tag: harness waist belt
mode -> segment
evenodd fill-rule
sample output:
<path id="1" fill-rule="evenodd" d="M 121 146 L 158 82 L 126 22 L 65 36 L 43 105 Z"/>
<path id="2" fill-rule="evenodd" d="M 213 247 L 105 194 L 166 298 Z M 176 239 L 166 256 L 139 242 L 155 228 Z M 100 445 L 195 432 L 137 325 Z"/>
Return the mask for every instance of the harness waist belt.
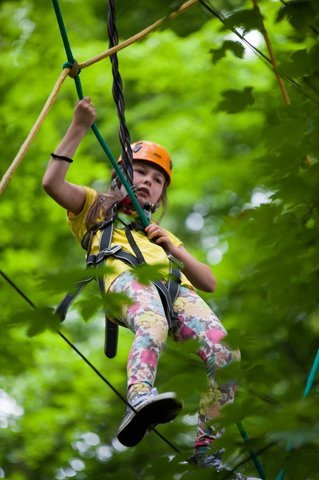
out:
<path id="1" fill-rule="evenodd" d="M 86 249 L 90 248 L 92 236 L 99 230 L 103 230 L 100 242 L 100 250 L 98 254 L 88 254 L 86 259 L 87 267 L 100 269 L 103 265 L 103 261 L 111 257 L 122 261 L 134 268 L 145 263 L 144 258 L 130 231 L 129 226 L 126 226 L 125 232 L 135 256 L 126 251 L 119 245 L 115 245 L 111 247 L 114 225 L 113 219 L 101 223 L 94 228 L 89 234 L 86 234 L 82 242 L 82 246 Z M 171 255 L 167 255 L 169 259 L 170 265 L 169 279 L 167 284 L 158 280 L 151 283 L 156 287 L 161 299 L 169 327 L 171 327 L 172 319 L 177 318 L 173 307 L 179 291 L 182 264 Z M 68 309 L 83 289 L 93 278 L 97 279 L 102 296 L 105 294 L 104 280 L 103 275 L 96 275 L 79 282 L 75 285 L 75 289 L 70 293 L 68 293 L 57 308 L 56 312 L 63 321 L 65 317 Z M 105 343 L 105 354 L 110 358 L 116 356 L 118 332 L 118 325 L 110 320 L 106 316 Z"/>

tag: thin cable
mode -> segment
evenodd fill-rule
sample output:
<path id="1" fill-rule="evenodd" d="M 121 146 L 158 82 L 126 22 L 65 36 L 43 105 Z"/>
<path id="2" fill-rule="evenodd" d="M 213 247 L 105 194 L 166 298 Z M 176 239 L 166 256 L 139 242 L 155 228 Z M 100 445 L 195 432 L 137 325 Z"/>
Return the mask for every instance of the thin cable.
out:
<path id="1" fill-rule="evenodd" d="M 271 60 L 260 50 L 252 44 L 236 29 L 232 27 L 228 27 L 234 34 L 252 50 L 264 60 L 267 64 L 271 64 Z M 209 5 L 202 0 L 198 0 L 203 6 L 206 10 L 207 10 L 218 19 L 226 26 L 226 18 L 221 12 L 211 5 Z"/>
<path id="2" fill-rule="evenodd" d="M 7 282 L 19 293 L 19 295 L 23 297 L 30 306 L 34 309 L 36 309 L 36 307 L 35 305 L 23 292 L 5 273 L 1 270 L 0 269 L 0 273 Z"/>
<path id="3" fill-rule="evenodd" d="M 315 380 L 319 367 L 319 348 L 318 348 L 312 367 L 307 380 L 303 395 L 303 398 L 307 397 L 309 394 Z"/>
<path id="4" fill-rule="evenodd" d="M 143 421 L 142 416 L 135 409 L 126 399 L 112 384 L 90 361 L 64 334 L 60 331 L 57 331 L 58 334 L 72 349 L 95 373 L 115 394 L 124 403 Z M 37 308 L 36 306 L 20 288 L 0 269 L 0 273 L 2 276 L 12 287 L 32 308 L 36 310 Z M 179 449 L 174 445 L 165 437 L 153 426 L 148 426 L 155 433 L 168 445 L 177 453 L 181 453 Z"/>
<path id="5" fill-rule="evenodd" d="M 226 17 L 212 5 L 208 5 L 204 0 L 199 0 L 200 4 L 213 15 L 217 18 L 231 31 L 255 53 L 262 59 L 263 59 L 269 68 L 272 68 L 271 61 L 265 54 L 256 47 L 249 42 L 237 29 L 228 26 Z M 305 91 L 301 85 L 289 76 L 282 74 L 282 78 L 288 82 L 306 98 L 310 100 L 314 103 L 318 105 L 319 101 L 317 98 L 313 98 L 309 93 Z M 314 88 L 310 86 L 311 90 L 317 93 Z"/>

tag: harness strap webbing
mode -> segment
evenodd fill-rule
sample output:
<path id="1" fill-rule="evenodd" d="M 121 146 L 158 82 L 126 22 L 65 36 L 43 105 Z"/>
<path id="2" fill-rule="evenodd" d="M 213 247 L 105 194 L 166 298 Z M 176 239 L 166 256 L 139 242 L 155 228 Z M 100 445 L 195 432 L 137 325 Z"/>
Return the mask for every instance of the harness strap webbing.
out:
<path id="1" fill-rule="evenodd" d="M 98 225 L 94 230 L 93 234 L 98 230 L 102 230 L 100 242 L 100 250 L 98 254 L 88 254 L 86 260 L 88 269 L 92 272 L 92 267 L 99 269 L 103 267 L 105 260 L 110 257 L 123 261 L 132 268 L 145 264 L 145 260 L 132 234 L 130 225 L 125 225 L 125 232 L 129 243 L 135 255 L 123 250 L 120 245 L 111 246 L 114 228 L 114 218 Z M 168 254 L 170 268 L 169 275 L 169 281 L 166 283 L 156 280 L 151 282 L 156 288 L 161 299 L 169 327 L 171 326 L 172 320 L 176 316 L 173 306 L 179 291 L 181 272 L 176 266 L 179 262 Z M 105 293 L 104 276 L 97 273 L 95 277 L 91 275 L 88 278 L 76 283 L 74 291 L 66 295 L 57 308 L 56 312 L 63 321 L 70 306 L 86 286 L 93 278 L 97 278 L 100 291 L 103 297 Z M 106 317 L 105 318 L 105 343 L 104 350 L 107 357 L 112 358 L 116 355 L 118 340 L 118 324 Z M 88 243 L 87 238 L 84 242 L 86 247 Z M 119 324 L 122 323 L 117 320 Z"/>
<path id="2" fill-rule="evenodd" d="M 130 230 L 129 226 L 126 226 L 125 231 L 129 242 L 135 256 L 125 251 L 118 245 L 111 247 L 105 245 L 110 245 L 112 236 L 110 226 L 107 225 L 102 234 L 100 245 L 104 247 L 97 255 L 92 254 L 88 255 L 87 262 L 88 266 L 100 265 L 107 258 L 111 256 L 124 262 L 134 268 L 140 265 L 145 264 L 145 260 Z M 166 286 L 162 281 L 152 281 L 160 295 L 168 321 L 169 327 L 171 323 L 171 319 L 175 317 L 173 306 L 179 291 L 181 273 L 179 269 L 174 266 L 176 260 L 170 255 L 168 256 L 170 263 L 169 280 Z"/>
<path id="3" fill-rule="evenodd" d="M 96 277 L 92 276 L 91 276 L 87 278 L 80 281 L 76 282 L 74 290 L 66 295 L 60 303 L 56 309 L 55 312 L 63 322 L 64 318 L 65 319 L 67 312 L 71 305 L 87 285 Z"/>
<path id="4" fill-rule="evenodd" d="M 169 281 L 167 285 L 160 281 L 154 281 L 152 282 L 156 287 L 161 298 L 167 319 L 169 327 L 171 326 L 171 321 L 175 316 L 173 305 L 179 290 L 180 282 L 180 271 L 173 266 L 173 257 L 168 256 L 169 260 L 170 269 L 169 276 Z M 126 227 L 125 232 L 131 247 L 136 257 L 139 266 L 146 263 L 142 253 L 139 248 L 131 232 L 130 225 Z"/>
<path id="5" fill-rule="evenodd" d="M 125 229 L 125 233 L 129 243 L 136 257 L 138 265 L 142 265 L 146 263 L 144 258 L 143 255 L 134 239 L 134 238 L 131 232 L 130 226 L 126 226 Z"/>

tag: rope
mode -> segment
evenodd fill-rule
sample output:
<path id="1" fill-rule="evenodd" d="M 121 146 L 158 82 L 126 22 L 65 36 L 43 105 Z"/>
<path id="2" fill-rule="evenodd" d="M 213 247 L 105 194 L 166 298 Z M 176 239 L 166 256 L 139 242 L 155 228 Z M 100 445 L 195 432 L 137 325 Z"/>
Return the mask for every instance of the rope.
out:
<path id="1" fill-rule="evenodd" d="M 95 373 L 115 394 L 128 407 L 132 410 L 138 415 L 138 413 L 130 403 L 126 399 L 98 369 L 93 365 L 90 361 L 60 330 L 56 332 L 72 349 Z M 37 309 L 36 305 L 29 298 L 4 272 L 0 269 L 0 274 L 25 301 L 35 310 Z M 169 446 L 177 453 L 181 453 L 179 449 L 175 446 L 153 426 L 148 427 L 155 433 Z"/>
<path id="2" fill-rule="evenodd" d="M 257 452 L 254 450 L 249 450 L 249 452 L 250 458 L 254 465 L 258 473 L 261 477 L 262 480 L 265 480 L 266 476 L 263 466 L 258 458 Z M 239 431 L 245 443 L 249 441 L 249 437 L 242 423 L 243 422 L 237 422 L 236 424 Z"/>
<path id="3" fill-rule="evenodd" d="M 129 183 L 123 173 L 119 165 L 115 159 L 109 147 L 100 133 L 96 124 L 97 123 L 93 123 L 91 128 L 103 150 L 110 161 L 120 180 L 127 192 L 141 220 L 144 227 L 148 226 L 149 221 L 139 203 Z M 59 4 L 58 0 L 52 0 L 57 19 L 67 58 L 69 63 L 64 64 L 64 68 L 70 68 L 70 63 L 72 64 L 75 62 L 68 38 L 66 29 Z M 80 71 L 78 71 L 74 78 L 76 88 L 79 100 L 83 98 L 83 91 L 79 75 Z"/>
<path id="4" fill-rule="evenodd" d="M 175 18 L 182 13 L 188 8 L 197 3 L 199 3 L 221 21 L 225 24 L 226 20 L 224 16 L 213 7 L 207 4 L 202 0 L 191 0 L 184 3 L 178 10 L 163 18 L 128 39 L 106 51 L 84 62 L 77 64 L 78 71 L 94 64 L 102 60 L 136 42 L 140 40 L 157 28 L 165 21 Z M 4 175 L 0 183 L 0 194 L 3 192 L 28 150 L 39 130 L 39 126 L 34 125 L 31 130 L 25 142 L 14 159 L 12 164 Z M 235 29 L 231 29 L 238 37 L 267 63 L 271 63 L 270 59 L 253 45 Z M 284 78 L 307 98 L 318 105 L 319 102 L 304 91 L 302 87 L 294 80 L 287 76 L 282 75 Z M 69 73 L 74 67 L 76 61 L 70 62 L 71 66 L 67 72 L 62 74 L 64 80 Z M 39 117 L 44 113 L 47 103 L 46 103 Z M 50 105 L 50 109 L 54 102 L 54 100 Z M 57 83 L 57 86 L 59 84 L 60 78 Z M 49 103 L 50 96 L 47 101 Z"/>
<path id="5" fill-rule="evenodd" d="M 258 4 L 258 0 L 252 0 L 254 10 L 259 22 L 260 29 L 265 41 L 270 57 L 271 62 L 276 80 L 285 103 L 289 107 L 291 104 L 290 99 L 284 83 L 282 78 L 279 74 L 277 68 L 277 62 L 273 47 L 267 30 L 265 26 L 262 14 Z"/>
<path id="6" fill-rule="evenodd" d="M 162 24 L 165 20 L 173 19 L 185 11 L 185 10 L 201 0 L 191 0 L 186 2 L 175 12 L 161 19 L 125 41 L 100 54 L 85 62 L 78 64 L 75 60 L 67 62 L 63 65 L 64 69 L 59 78 L 54 88 L 48 98 L 36 122 L 30 131 L 25 141 L 8 169 L 3 176 L 0 185 L 0 194 L 2 194 L 23 159 L 36 136 L 44 120 L 55 101 L 58 93 L 65 79 L 68 75 L 74 78 L 79 74 L 80 70 L 85 68 L 123 49 L 148 35 L 152 31 Z M 68 57 L 73 59 L 73 55 L 66 34 L 64 38 Z M 63 19 L 58 5 L 54 3 L 56 14 L 63 23 Z M 81 94 L 81 86 L 76 78 L 75 80 L 77 87 Z"/>
<path id="7" fill-rule="evenodd" d="M 62 332 L 58 330 L 57 333 L 63 341 L 69 345 L 69 346 L 95 373 L 113 392 L 123 403 L 138 415 L 138 413 L 135 409 L 117 389 L 113 385 L 91 362 Z M 1 269 L 0 274 L 15 291 L 35 310 L 38 309 L 34 303 Z M 149 428 L 170 447 L 177 453 L 180 454 L 180 450 L 171 442 L 154 427 L 150 426 Z M 263 468 L 257 458 L 256 463 L 254 462 L 258 472 L 264 480 L 265 477 Z M 248 436 L 241 423 L 238 423 L 237 425 L 245 441 L 248 441 Z M 275 444 L 273 443 L 254 453 L 256 461 L 257 456 L 272 447 Z M 239 467 L 249 461 L 249 458 L 239 463 L 233 470 L 234 471 Z M 319 349 L 316 360 L 316 370 L 319 366 Z M 310 375 L 312 379 L 315 375 L 313 371 Z M 251 458 L 253 453 L 249 452 Z"/>
<path id="8" fill-rule="evenodd" d="M 29 133 L 9 167 L 3 176 L 0 185 L 0 194 L 2 194 L 27 152 L 40 129 L 41 126 L 53 105 L 61 88 L 64 81 L 68 75 L 69 71 L 67 68 L 66 70 L 62 71 L 40 114 L 38 118 Z"/>
<path id="9" fill-rule="evenodd" d="M 122 167 L 126 177 L 130 184 L 132 185 L 133 181 L 133 169 L 132 165 L 133 161 L 133 152 L 132 154 L 130 135 L 125 118 L 125 104 L 124 100 L 122 79 L 119 70 L 119 65 L 116 52 L 109 57 L 112 65 L 113 83 L 112 90 L 115 103 L 117 108 L 117 112 L 119 120 L 119 137 L 121 148 Z M 112 47 L 118 44 L 118 36 L 116 24 L 116 18 L 115 5 L 113 0 L 109 0 L 108 26 L 109 46 Z"/>
<path id="10" fill-rule="evenodd" d="M 180 8 L 176 11 L 158 20 L 152 24 L 128 39 L 117 45 L 111 48 L 84 62 L 79 64 L 80 68 L 83 69 L 96 63 L 127 47 L 128 46 L 142 39 L 165 22 L 169 20 L 172 20 L 183 13 L 188 8 L 198 3 L 201 0 L 190 0 L 182 4 Z"/>
<path id="11" fill-rule="evenodd" d="M 224 480 L 228 479 L 232 476 L 231 480 L 233 480 L 232 474 L 246 464 L 251 460 L 251 455 L 249 454 L 250 455 L 246 458 L 235 464 L 231 471 L 221 478 Z M 276 445 L 276 442 L 271 442 L 259 449 L 254 453 L 259 456 L 268 451 Z M 264 480 L 263 477 L 262 480 Z"/>
<path id="12" fill-rule="evenodd" d="M 271 59 L 256 47 L 249 42 L 236 28 L 230 28 L 227 24 L 227 20 L 225 16 L 213 6 L 208 4 L 203 0 L 199 0 L 200 4 L 208 11 L 222 22 L 226 28 L 233 32 L 240 40 L 244 43 L 256 54 L 262 59 L 263 59 L 268 66 L 273 70 Z M 318 99 L 314 98 L 307 92 L 303 88 L 299 83 L 290 77 L 286 75 L 282 74 L 282 78 L 288 82 L 306 98 L 314 103 L 318 105 L 319 103 Z M 316 94 L 318 93 L 312 86 L 308 85 Z"/>
<path id="13" fill-rule="evenodd" d="M 311 369 L 307 378 L 306 385 L 303 394 L 303 398 L 305 398 L 309 395 L 316 377 L 317 373 L 319 369 L 319 347 L 318 349 L 315 356 Z M 283 468 L 279 473 L 277 477 L 276 476 L 276 480 L 283 480 L 285 477 L 285 469 Z M 288 445 L 287 449 L 289 452 L 292 448 Z"/>

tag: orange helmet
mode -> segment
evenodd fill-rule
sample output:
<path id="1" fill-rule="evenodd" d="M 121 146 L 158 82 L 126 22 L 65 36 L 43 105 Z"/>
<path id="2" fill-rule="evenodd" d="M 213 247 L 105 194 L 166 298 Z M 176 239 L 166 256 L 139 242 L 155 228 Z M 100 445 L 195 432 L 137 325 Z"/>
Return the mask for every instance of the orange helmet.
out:
<path id="1" fill-rule="evenodd" d="M 131 145 L 133 156 L 133 160 L 139 160 L 147 162 L 152 163 L 158 166 L 163 170 L 167 177 L 169 184 L 171 179 L 172 163 L 170 156 L 166 149 L 160 145 L 156 143 L 148 141 L 139 141 L 132 144 Z M 121 162 L 121 156 L 118 161 Z"/>

